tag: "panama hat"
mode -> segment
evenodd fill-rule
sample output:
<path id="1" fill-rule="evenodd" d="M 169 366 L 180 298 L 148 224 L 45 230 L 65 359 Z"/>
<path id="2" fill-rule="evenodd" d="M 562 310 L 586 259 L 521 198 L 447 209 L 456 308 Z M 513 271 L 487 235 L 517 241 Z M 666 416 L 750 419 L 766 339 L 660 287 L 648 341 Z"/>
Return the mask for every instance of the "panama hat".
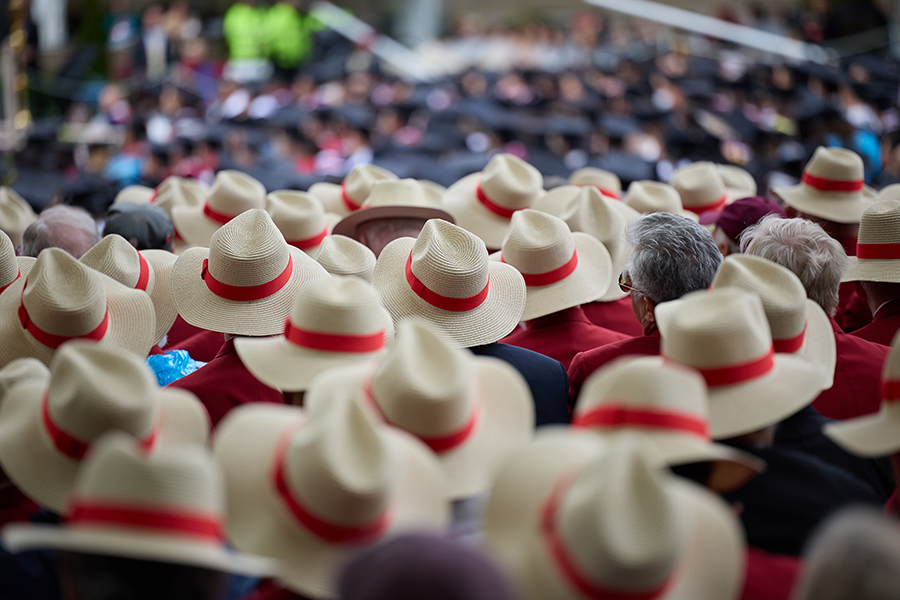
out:
<path id="1" fill-rule="evenodd" d="M 836 348 L 834 332 L 829 319 L 818 303 L 807 298 L 805 288 L 799 278 L 790 270 L 764 258 L 745 254 L 727 256 L 720 266 L 710 289 L 736 288 L 758 295 L 762 301 L 772 336 L 773 347 L 776 353 L 791 354 L 803 360 L 820 371 L 822 389 L 828 389 L 832 386 L 836 360 Z"/>
<path id="2" fill-rule="evenodd" d="M 117 193 L 112 204 L 148 204 L 154 196 L 155 190 L 149 187 L 141 185 L 130 185 L 125 187 Z"/>
<path id="3" fill-rule="evenodd" d="M 327 272 L 333 275 L 340 275 L 357 277 L 371 283 L 373 280 L 376 258 L 372 250 L 354 239 L 340 235 L 332 235 L 325 238 L 315 254 L 315 260 L 324 267 Z"/>
<path id="4" fill-rule="evenodd" d="M 73 494 L 64 511 L 62 525 L 38 524 L 13 524 L 3 529 L 3 544 L 13 552 L 35 549 L 49 549 L 192 566 L 219 571 L 258 576 L 273 574 L 276 565 L 271 560 L 238 554 L 227 549 L 224 537 L 224 487 L 219 469 L 208 450 L 203 447 L 186 445 L 167 448 L 148 454 L 135 439 L 124 433 L 111 433 L 102 437 L 85 460 L 73 487 Z"/>
<path id="5" fill-rule="evenodd" d="M 646 598 L 665 600 L 733 600 L 739 596 L 744 573 L 744 537 L 739 523 L 720 496 L 659 469 L 632 439 L 619 439 L 605 451 L 591 453 L 589 447 L 555 447 L 547 443 L 518 453 L 503 466 L 492 490 L 485 517 L 485 543 L 518 588 L 523 600 L 562 600 Z"/>
<path id="6" fill-rule="evenodd" d="M 698 221 L 699 217 L 694 213 L 685 209 L 678 191 L 670 185 L 664 183 L 652 181 L 634 181 L 629 186 L 626 193 L 625 204 L 639 213 L 646 214 L 660 212 L 665 212 L 682 216 Z"/>
<path id="7" fill-rule="evenodd" d="M 550 191 L 543 197 L 535 202 L 534 209 L 556 216 L 564 220 L 573 233 L 586 233 L 599 240 L 605 246 L 611 257 L 613 277 L 608 290 L 598 301 L 605 302 L 617 300 L 628 296 L 628 292 L 622 291 L 617 284 L 617 275 L 622 272 L 634 249 L 625 240 L 625 229 L 627 224 L 639 217 L 640 213 L 621 202 L 611 200 L 592 187 L 561 186 Z"/>
<path id="8" fill-rule="evenodd" d="M 732 201 L 743 198 L 757 196 L 757 185 L 755 179 L 749 172 L 742 168 L 733 165 L 717 164 L 715 166 L 725 186 L 728 196 Z"/>
<path id="9" fill-rule="evenodd" d="M 190 248 L 179 257 L 172 270 L 173 297 L 179 314 L 190 324 L 205 330 L 238 335 L 255 336 L 275 335 L 282 332 L 285 319 L 299 290 L 309 282 L 328 277 L 327 272 L 304 252 L 287 244 L 270 217 L 265 211 L 253 209 L 243 213 L 213 234 L 210 248 Z"/>
<path id="10" fill-rule="evenodd" d="M 36 220 L 37 216 L 29 203 L 24 200 L 20 195 L 11 188 L 6 186 L 0 186 L 0 230 L 9 236 L 15 247 L 20 246 L 22 235 L 27 227 Z"/>
<path id="11" fill-rule="evenodd" d="M 615 278 L 609 253 L 603 244 L 587 233 L 572 233 L 564 221 L 551 215 L 527 208 L 514 214 L 500 252 L 491 256 L 491 260 L 498 260 L 514 267 L 522 274 L 526 284 L 526 304 L 521 319 L 526 321 L 597 300 L 604 295 Z"/>
<path id="12" fill-rule="evenodd" d="M 359 240 L 357 229 L 363 224 L 374 220 L 406 218 L 426 221 L 433 218 L 442 219 L 454 223 L 453 217 L 442 207 L 440 197 L 414 179 L 404 179 L 402 180 L 384 180 L 375 183 L 367 199 L 360 208 L 344 217 L 334 228 L 334 233 Z"/>
<path id="13" fill-rule="evenodd" d="M 210 429 L 209 418 L 203 405 L 190 393 L 182 390 L 160 389 L 153 374 L 138 357 L 106 350 L 86 342 L 73 342 L 63 346 L 51 362 L 49 382 L 39 380 L 14 387 L 6 394 L 0 407 L 0 464 L 16 486 L 31 499 L 57 513 L 62 511 L 83 458 L 95 440 L 105 431 L 124 431 L 139 439 L 147 451 L 177 443 L 206 444 Z"/>
<path id="14" fill-rule="evenodd" d="M 256 339 L 242 338 L 235 340 L 235 347 L 242 362 L 256 378 L 271 387 L 284 391 L 304 391 L 316 375 L 330 368 L 348 364 L 369 362 L 383 353 L 387 342 L 393 338 L 393 323 L 390 316 L 380 303 L 376 289 L 359 279 L 347 277 L 331 277 L 309 283 L 299 291 L 281 335 Z"/>
<path id="15" fill-rule="evenodd" d="M 592 167 L 585 167 L 576 170 L 570 176 L 568 181 L 571 185 L 580 186 L 590 186 L 600 191 L 603 195 L 617 200 L 621 200 L 622 190 L 621 182 L 618 176 L 612 172 Z"/>
<path id="16" fill-rule="evenodd" d="M 657 322 L 662 336 L 660 362 L 666 361 L 692 368 L 700 372 L 708 385 L 710 432 L 713 439 L 726 439 L 756 431 L 778 423 L 807 405 L 822 391 L 822 371 L 795 355 L 774 352 L 770 330 L 760 296 L 739 289 L 726 288 L 690 293 L 679 300 L 660 304 L 656 309 Z"/>
<path id="17" fill-rule="evenodd" d="M 264 185 L 247 174 L 238 171 L 227 170 L 217 173 L 214 183 L 202 206 L 174 206 L 170 212 L 177 234 L 189 245 L 207 247 L 211 242 L 212 236 L 219 228 L 247 210 L 265 208 L 266 194 Z"/>
<path id="18" fill-rule="evenodd" d="M 238 550 L 280 559 L 280 583 L 291 590 L 312 598 L 336 598 L 336 577 L 343 563 L 354 553 L 389 537 L 412 530 L 441 531 L 449 525 L 450 510 L 439 465 L 427 447 L 408 433 L 382 425 L 372 411 L 353 398 L 359 392 L 343 381 L 328 380 L 328 389 L 312 386 L 307 395 L 326 394 L 329 401 L 319 405 L 320 410 L 308 414 L 301 408 L 268 404 L 248 404 L 231 411 L 217 428 L 215 454 L 226 475 L 229 539 Z"/>
<path id="19" fill-rule="evenodd" d="M 512 266 L 496 261 L 490 261 L 484 243 L 472 233 L 445 221 L 435 219 L 427 222 L 417 239 L 401 238 L 393 241 L 384 248 L 376 264 L 374 282 L 383 304 L 397 324 L 407 318 L 415 316 L 436 325 L 462 347 L 478 346 L 495 342 L 509 334 L 518 324 L 526 303 L 526 287 L 522 275 Z"/>
<path id="20" fill-rule="evenodd" d="M 120 235 L 110 233 L 81 257 L 80 262 L 110 277 L 126 287 L 146 292 L 152 300 L 155 312 L 155 332 L 153 336 L 154 343 L 159 343 L 166 335 L 171 328 L 177 316 L 177 311 L 171 294 L 170 283 L 171 272 L 177 257 L 170 252 L 159 250 L 150 250 L 138 251 Z"/>
<path id="21" fill-rule="evenodd" d="M 725 184 L 715 164 L 708 162 L 697 162 L 677 170 L 673 173 L 670 183 L 679 194 L 684 209 L 698 215 L 708 211 L 720 210 L 733 200 L 728 194 Z"/>
<path id="22" fill-rule="evenodd" d="M 900 350 L 900 336 L 895 336 L 882 372 L 881 385 L 881 406 L 879 412 L 839 422 L 826 424 L 824 428 L 825 434 L 844 449 L 856 455 L 866 457 L 875 457 L 891 455 L 900 451 Z"/>
<path id="23" fill-rule="evenodd" d="M 740 487 L 764 469 L 764 463 L 751 455 L 711 441 L 707 413 L 707 392 L 704 379 L 693 370 L 670 364 L 661 364 L 651 358 L 623 358 L 592 374 L 584 384 L 574 411 L 572 427 L 608 439 L 631 437 L 667 465 L 681 465 L 702 462 L 714 463 L 708 486 L 718 492 L 728 492 Z"/>
<path id="24" fill-rule="evenodd" d="M 500 154 L 493 157 L 482 172 L 472 174 L 458 181 L 447 190 L 444 199 L 445 206 L 455 218 L 458 225 L 480 237 L 489 248 L 496 249 L 500 247 L 512 216 L 516 211 L 531 207 L 536 200 L 544 195 L 542 174 L 534 167 L 511 154 Z"/>
<path id="25" fill-rule="evenodd" d="M 86 266 L 61 249 L 49 248 L 42 251 L 27 277 L 20 277 L 0 295 L 0 361 L 1 366 L 17 358 L 33 356 L 48 365 L 57 348 L 71 339 L 91 339 L 101 348 L 135 354 L 145 358 L 153 344 L 155 317 L 152 301 L 146 293 L 131 289 Z"/>
<path id="26" fill-rule="evenodd" d="M 0 230 L 0 294 L 8 288 L 16 281 L 23 277 L 27 277 L 31 270 L 36 260 L 34 257 L 21 257 L 16 255 L 16 251 L 12 241 L 6 233 Z"/>
<path id="27" fill-rule="evenodd" d="M 491 357 L 477 357 L 465 350 L 456 348 L 446 336 L 429 325 L 414 319 L 400 325 L 396 342 L 376 367 L 360 366 L 331 371 L 314 384 L 329 388 L 324 380 L 330 380 L 337 386 L 342 378 L 359 391 L 360 397 L 387 423 L 404 430 L 423 441 L 437 456 L 442 466 L 451 499 L 464 499 L 488 492 L 494 474 L 501 461 L 532 438 L 534 427 L 534 409 L 530 391 L 522 376 L 505 362 Z M 319 403 L 332 401 L 326 394 L 310 394 L 306 404 L 311 412 L 317 411 Z"/>
<path id="28" fill-rule="evenodd" d="M 267 197 L 267 210 L 275 224 L 282 233 L 287 243 L 313 256 L 321 243 L 330 233 L 334 226 L 341 218 L 337 215 L 325 213 L 319 200 L 313 196 L 304 192 L 289 190 L 281 190 L 270 193 Z"/>
<path id="29" fill-rule="evenodd" d="M 889 200 L 900 199 L 900 184 L 891 184 L 879 190 L 877 194 L 877 200 Z"/>
<path id="30" fill-rule="evenodd" d="M 316 197 L 321 201 L 326 212 L 344 216 L 360 208 L 369 195 L 374 185 L 380 181 L 397 179 L 397 176 L 383 168 L 372 165 L 358 165 L 348 174 L 340 185 L 329 183 L 315 183 L 309 189 L 309 193 Z"/>
<path id="31" fill-rule="evenodd" d="M 856 256 L 850 257 L 850 261 L 841 282 L 856 281 L 864 281 L 900 283 L 900 198 L 897 199 L 878 200 L 866 207 L 860 220 Z"/>
<path id="32" fill-rule="evenodd" d="M 49 380 L 50 372 L 47 366 L 42 362 L 34 358 L 27 357 L 12 361 L 5 366 L 0 371 L 0 403 L 8 390 L 22 383 L 38 381 L 45 384 Z"/>
<path id="33" fill-rule="evenodd" d="M 839 148 L 828 148 L 819 146 L 805 168 L 799 185 L 782 188 L 773 188 L 772 192 L 786 203 L 801 212 L 837 223 L 859 223 L 865 209 L 876 197 L 876 192 L 864 184 L 864 164 L 862 158 L 856 153 L 850 150 Z"/>

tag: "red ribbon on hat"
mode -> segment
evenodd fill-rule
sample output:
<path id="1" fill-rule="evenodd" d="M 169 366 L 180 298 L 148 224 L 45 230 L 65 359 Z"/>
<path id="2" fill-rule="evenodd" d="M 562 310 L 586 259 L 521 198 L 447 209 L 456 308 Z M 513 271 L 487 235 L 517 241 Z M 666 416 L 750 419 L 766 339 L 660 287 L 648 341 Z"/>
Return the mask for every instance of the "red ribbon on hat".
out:
<path id="1" fill-rule="evenodd" d="M 250 286 L 233 286 L 222 282 L 215 279 L 208 269 L 208 259 L 203 260 L 201 272 L 201 277 L 210 291 L 216 296 L 233 301 L 251 301 L 266 298 L 280 291 L 289 281 L 293 273 L 293 265 L 292 258 L 289 254 L 289 260 L 285 269 L 278 277 L 266 283 Z"/>
<path id="2" fill-rule="evenodd" d="M 856 257 L 859 259 L 900 259 L 900 243 L 857 243 L 857 250 Z"/>
<path id="3" fill-rule="evenodd" d="M 700 437 L 709 440 L 708 420 L 687 413 L 655 407 L 647 407 L 633 408 L 626 406 L 614 404 L 606 404 L 575 416 L 571 425 L 578 428 L 631 426 L 651 428 L 682 432 Z"/>
<path id="4" fill-rule="evenodd" d="M 354 212 L 360 208 L 360 205 L 356 203 L 353 199 L 349 197 L 348 193 L 346 191 L 345 182 L 342 182 L 340 187 L 341 197 L 343 202 L 350 212 Z"/>
<path id="5" fill-rule="evenodd" d="M 224 528 L 221 519 L 211 514 L 188 512 L 182 509 L 176 510 L 154 509 L 117 503 L 99 503 L 84 499 L 76 499 L 70 503 L 65 521 L 69 526 L 114 525 L 170 533 L 205 539 L 219 543 L 224 543 Z"/>
<path id="6" fill-rule="evenodd" d="M 301 250 L 305 250 L 320 245 L 327 236 L 329 231 L 325 228 L 317 235 L 309 238 L 298 240 L 288 240 L 287 243 Z"/>
<path id="7" fill-rule="evenodd" d="M 575 251 L 569 261 L 560 267 L 543 273 L 521 273 L 527 286 L 534 287 L 550 285 L 568 277 L 576 269 L 578 262 L 577 251 Z M 501 262 L 506 262 L 501 254 L 500 258 Z"/>
<path id="8" fill-rule="evenodd" d="M 780 353 L 795 353 L 801 349 L 805 340 L 806 324 L 803 330 L 796 336 L 790 338 L 780 339 L 773 339 L 773 347 L 775 352 Z"/>
<path id="9" fill-rule="evenodd" d="M 363 544 L 375 541 L 384 535 L 391 522 L 391 516 L 388 510 L 383 511 L 376 519 L 366 524 L 355 526 L 347 526 L 330 523 L 312 514 L 302 502 L 292 494 L 285 477 L 285 461 L 291 438 L 296 431 L 295 427 L 288 427 L 282 434 L 275 447 L 273 477 L 273 484 L 284 505 L 301 525 L 315 536 L 331 544 Z"/>
<path id="10" fill-rule="evenodd" d="M 714 387 L 741 383 L 758 378 L 768 373 L 775 367 L 774 356 L 774 347 L 770 347 L 769 351 L 763 356 L 744 363 L 714 368 L 700 368 L 689 365 L 700 373 L 704 378 L 708 387 Z M 670 360 L 666 356 L 664 360 Z"/>
<path id="11" fill-rule="evenodd" d="M 721 198 L 711 203 L 705 205 L 693 206 L 684 205 L 683 208 L 698 215 L 699 215 L 705 212 L 718 210 L 724 206 L 727 202 L 727 195 L 723 195 Z"/>
<path id="12" fill-rule="evenodd" d="M 24 292 L 25 288 L 23 287 L 22 294 L 18 311 L 18 316 L 21 326 L 29 332 L 33 338 L 45 346 L 54 350 L 67 341 L 75 339 L 83 339 L 97 341 L 102 339 L 107 331 L 109 323 L 109 312 L 107 307 L 102 321 L 95 329 L 85 334 L 76 336 L 65 336 L 55 335 L 44 331 L 37 326 L 30 318 L 24 305 Z"/>
<path id="13" fill-rule="evenodd" d="M 143 255 L 138 250 L 137 252 L 140 263 L 140 271 L 138 280 L 135 286 L 136 290 L 146 291 L 149 282 L 150 270 L 149 265 Z"/>
<path id="14" fill-rule="evenodd" d="M 153 189 L 153 190 L 148 202 L 151 204 L 155 204 L 159 191 L 158 186 Z"/>
<path id="15" fill-rule="evenodd" d="M 431 305 L 440 309 L 455 312 L 463 312 L 475 309 L 483 303 L 488 296 L 490 280 L 478 294 L 467 298 L 459 298 L 443 296 L 431 290 L 422 282 L 416 277 L 411 268 L 412 253 L 410 253 L 407 261 L 405 270 L 407 282 L 414 293 Z"/>
<path id="16" fill-rule="evenodd" d="M 805 171 L 804 171 L 801 179 L 802 183 L 823 192 L 855 192 L 864 190 L 864 179 L 852 180 L 838 180 L 815 176 Z"/>
<path id="17" fill-rule="evenodd" d="M 476 197 L 483 206 L 496 215 L 506 219 L 511 219 L 514 213 L 522 208 L 512 209 L 500 205 L 491 200 L 484 192 L 479 181 L 475 189 Z"/>
<path id="18" fill-rule="evenodd" d="M 238 215 L 229 215 L 218 211 L 213 209 L 207 201 L 204 205 L 202 212 L 209 218 L 222 224 L 226 224 Z"/>
<path id="19" fill-rule="evenodd" d="M 891 402 L 900 400 L 900 380 L 886 380 L 881 382 L 881 397 L 886 402 Z"/>
<path id="20" fill-rule="evenodd" d="M 10 286 L 21 277 L 21 272 L 19 269 L 17 272 L 17 276 L 10 283 L 3 286 L 0 286 L 0 294 L 4 291 Z"/>
<path id="21" fill-rule="evenodd" d="M 617 200 L 621 199 L 621 194 L 615 191 L 615 190 L 598 185 L 594 184 L 580 184 L 580 187 L 594 187 L 599 191 L 605 196 L 613 198 Z"/>
<path id="22" fill-rule="evenodd" d="M 385 347 L 385 340 L 384 329 L 373 334 L 361 335 L 339 334 L 313 331 L 296 327 L 288 318 L 285 323 L 284 336 L 292 344 L 309 349 L 333 352 L 356 353 L 369 353 L 377 351 Z"/>

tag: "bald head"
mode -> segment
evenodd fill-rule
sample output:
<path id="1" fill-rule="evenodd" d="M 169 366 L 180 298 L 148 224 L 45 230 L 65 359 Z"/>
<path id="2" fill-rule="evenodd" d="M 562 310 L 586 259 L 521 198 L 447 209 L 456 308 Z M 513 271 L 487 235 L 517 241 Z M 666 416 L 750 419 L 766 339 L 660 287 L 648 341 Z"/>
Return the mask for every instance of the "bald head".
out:
<path id="1" fill-rule="evenodd" d="M 67 205 L 57 205 L 44 210 L 34 222 L 23 232 L 21 255 L 35 257 L 45 248 L 54 247 L 62 249 L 78 259 L 101 239 L 96 223 L 89 213 L 83 209 Z"/>

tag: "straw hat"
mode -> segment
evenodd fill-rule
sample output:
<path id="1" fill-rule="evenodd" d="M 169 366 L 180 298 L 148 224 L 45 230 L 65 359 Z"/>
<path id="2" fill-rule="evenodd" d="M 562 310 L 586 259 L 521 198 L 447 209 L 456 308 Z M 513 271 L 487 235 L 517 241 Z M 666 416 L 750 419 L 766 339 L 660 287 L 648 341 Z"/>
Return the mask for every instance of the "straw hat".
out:
<path id="1" fill-rule="evenodd" d="M 662 600 L 733 600 L 739 596 L 744 573 L 744 537 L 739 523 L 721 498 L 703 488 L 659 469 L 631 440 L 618 440 L 605 452 L 558 444 L 539 444 L 518 453 L 504 465 L 492 491 L 486 513 L 485 543 L 517 585 L 523 600 L 583 600 L 587 598 L 656 598 Z"/>
<path id="2" fill-rule="evenodd" d="M 36 220 L 37 216 L 31 206 L 12 188 L 5 186 L 0 186 L 0 230 L 9 236 L 15 247 L 20 246 L 22 235 L 27 227 Z"/>
<path id="3" fill-rule="evenodd" d="M 772 192 L 786 203 L 801 212 L 837 223 L 859 223 L 865 209 L 876 197 L 876 192 L 864 184 L 864 164 L 862 158 L 854 152 L 846 149 L 818 147 L 804 170 L 800 185 L 784 188 L 773 188 Z"/>
<path id="4" fill-rule="evenodd" d="M 821 372 L 821 389 L 828 389 L 832 386 L 836 360 L 835 337 L 829 318 L 816 302 L 807 298 L 805 288 L 799 278 L 790 270 L 764 258 L 743 254 L 727 256 L 720 267 L 710 289 L 736 288 L 757 295 L 762 301 L 772 336 L 773 346 L 776 353 L 793 354 Z"/>
<path id="5" fill-rule="evenodd" d="M 138 251 L 122 237 L 116 234 L 109 234 L 81 257 L 80 262 L 108 276 L 127 287 L 146 292 L 152 300 L 155 312 L 155 332 L 153 336 L 154 343 L 158 343 L 165 337 L 172 326 L 178 314 L 171 294 L 170 283 L 171 272 L 177 258 L 174 254 L 160 250 L 150 250 Z"/>
<path id="6" fill-rule="evenodd" d="M 825 425 L 824 430 L 825 434 L 844 449 L 859 456 L 868 457 L 876 457 L 892 455 L 900 451 L 900 350 L 900 336 L 895 336 L 882 372 L 881 385 L 881 394 L 882 402 L 879 412 Z"/>
<path id="7" fill-rule="evenodd" d="M 525 309 L 520 319 L 526 321 L 597 300 L 604 295 L 615 278 L 609 253 L 603 244 L 593 237 L 585 233 L 571 233 L 565 222 L 557 217 L 535 210 L 527 209 L 513 214 L 509 229 L 503 242 L 501 252 L 491 255 L 491 259 L 509 264 L 517 269 L 525 280 L 527 293 Z"/>
<path id="8" fill-rule="evenodd" d="M 867 206 L 862 215 L 859 227 L 856 256 L 850 257 L 850 262 L 842 278 L 842 282 L 853 281 L 864 281 L 900 283 L 900 198 L 896 199 L 879 200 Z"/>
<path id="9" fill-rule="evenodd" d="M 453 217 L 442 207 L 440 197 L 414 179 L 404 179 L 402 180 L 384 180 L 375 183 L 368 197 L 360 209 L 344 217 L 334 228 L 334 233 L 358 240 L 358 228 L 363 224 L 374 220 L 402 218 L 427 220 L 435 218 L 454 223 Z"/>
<path id="10" fill-rule="evenodd" d="M 570 176 L 568 181 L 571 185 L 578 186 L 590 186 L 600 191 L 603 195 L 617 200 L 621 200 L 622 192 L 622 187 L 621 182 L 618 176 L 612 172 L 592 167 L 584 167 L 573 172 Z"/>
<path id="11" fill-rule="evenodd" d="M 684 209 L 680 195 L 674 187 L 664 183 L 652 181 L 635 181 L 630 184 L 626 193 L 625 204 L 639 213 L 647 214 L 648 213 L 665 212 L 682 216 L 698 221 L 700 217 L 692 212 Z"/>
<path id="12" fill-rule="evenodd" d="M 326 394 L 330 400 L 309 416 L 300 408 L 267 404 L 249 404 L 233 410 L 217 428 L 215 454 L 226 475 L 228 508 L 228 538 L 237 549 L 281 560 L 280 583 L 291 590 L 312 598 L 335 598 L 337 571 L 352 553 L 397 534 L 413 530 L 442 530 L 449 525 L 450 512 L 440 468 L 435 458 L 424 444 L 405 432 L 381 425 L 372 411 L 353 398 L 359 391 L 341 380 L 326 389 L 313 387 L 307 395 Z"/>
<path id="13" fill-rule="evenodd" d="M 275 564 L 270 560 L 238 554 L 228 550 L 224 537 L 224 498 L 221 474 L 209 451 L 201 447 L 187 445 L 166 448 L 148 455 L 132 437 L 122 433 L 104 435 L 86 460 L 73 487 L 73 494 L 63 515 L 63 525 L 37 524 L 13 524 L 3 530 L 3 544 L 14 552 L 32 549 L 50 549 L 176 564 L 257 576 L 274 573 Z"/>
<path id="14" fill-rule="evenodd" d="M 725 439 L 756 431 L 777 423 L 809 404 L 822 390 L 822 373 L 803 359 L 792 355 L 774 352 L 771 335 L 761 299 L 756 295 L 737 289 L 718 289 L 691 293 L 676 301 L 660 304 L 656 309 L 657 322 L 662 336 L 661 355 L 653 360 L 670 362 L 698 370 L 706 381 L 709 395 L 710 432 L 713 439 Z"/>
<path id="15" fill-rule="evenodd" d="M 409 317 L 417 316 L 441 329 L 463 348 L 492 343 L 508 335 L 518 324 L 526 303 L 526 286 L 523 278 L 515 268 L 506 264 L 490 260 L 483 242 L 473 234 L 448 222 L 436 219 L 427 222 L 417 239 L 401 238 L 393 241 L 384 248 L 376 264 L 374 282 L 384 304 L 397 324 Z"/>
<path id="16" fill-rule="evenodd" d="M 889 200 L 900 199 L 900 184 L 891 184 L 879 190 L 877 194 L 877 200 Z"/>
<path id="17" fill-rule="evenodd" d="M 57 348 L 68 341 L 81 338 L 95 341 L 100 348 L 134 354 L 145 358 L 153 344 L 155 317 L 152 301 L 146 293 L 129 288 L 79 262 L 63 250 L 49 248 L 42 251 L 27 277 L 20 277 L 0 297 L 0 366 L 20 357 L 35 357 L 48 365 Z"/>
<path id="18" fill-rule="evenodd" d="M 722 180 L 725 185 L 728 196 L 732 201 L 743 198 L 756 196 L 758 188 L 755 179 L 749 172 L 742 168 L 733 165 L 717 164 L 715 166 Z"/>
<path id="19" fill-rule="evenodd" d="M 376 289 L 359 279 L 347 277 L 331 277 L 309 283 L 299 291 L 281 335 L 257 339 L 240 338 L 235 341 L 235 347 L 243 363 L 257 379 L 269 386 L 284 391 L 304 391 L 314 377 L 325 370 L 343 365 L 369 362 L 383 353 L 387 342 L 393 338 L 393 323 L 390 316 L 380 303 Z"/>
<path id="20" fill-rule="evenodd" d="M 154 196 L 155 190 L 149 187 L 141 185 L 130 185 L 125 187 L 117 193 L 112 204 L 148 204 Z"/>
<path id="21" fill-rule="evenodd" d="M 722 177 L 714 164 L 710 162 L 697 162 L 677 170 L 673 173 L 670 183 L 680 195 L 683 208 L 697 215 L 710 211 L 720 210 L 735 199 L 729 196 Z"/>
<path id="22" fill-rule="evenodd" d="M 363 402 L 374 409 L 385 422 L 408 432 L 420 439 L 436 454 L 443 468 L 449 495 L 453 499 L 469 498 L 487 492 L 498 465 L 512 452 L 532 438 L 534 427 L 534 407 L 529 388 L 520 374 L 506 363 L 491 357 L 477 357 L 465 350 L 454 347 L 450 340 L 427 324 L 412 319 L 400 325 L 396 342 L 374 371 L 366 365 L 331 371 L 315 382 L 312 387 L 328 389 L 340 386 L 342 381 L 358 390 Z M 331 400 L 325 393 L 310 393 L 305 404 L 312 413 Z"/>
<path id="23" fill-rule="evenodd" d="M 0 230 L 0 294 L 8 288 L 16 281 L 23 277 L 27 277 L 35 263 L 36 259 L 32 257 L 21 257 L 16 255 L 16 250 L 11 240 L 7 234 Z"/>
<path id="24" fill-rule="evenodd" d="M 328 236 L 335 225 L 341 218 L 337 215 L 325 213 L 319 200 L 312 195 L 302 192 L 290 190 L 281 190 L 268 194 L 267 199 L 267 209 L 273 221 L 283 235 L 287 243 L 313 256 L 324 239 Z"/>
<path id="25" fill-rule="evenodd" d="M 38 381 L 44 384 L 50 379 L 50 372 L 47 366 L 42 362 L 34 358 L 29 357 L 14 360 L 9 363 L 0 370 L 0 403 L 8 390 L 22 383 Z"/>
<path id="26" fill-rule="evenodd" d="M 49 382 L 38 380 L 16 386 L 6 394 L 0 407 L 0 463 L 15 485 L 31 499 L 57 513 L 62 512 L 83 457 L 95 441 L 106 431 L 123 431 L 142 441 L 145 450 L 153 451 L 167 445 L 191 443 L 205 445 L 210 429 L 209 417 L 203 405 L 189 392 L 172 389 L 160 389 L 153 374 L 138 357 L 106 350 L 85 342 L 72 342 L 62 347 L 51 362 Z"/>
<path id="27" fill-rule="evenodd" d="M 325 238 L 319 247 L 314 257 L 317 262 L 324 267 L 326 271 L 333 275 L 340 275 L 357 277 L 371 283 L 373 279 L 376 262 L 376 258 L 372 250 L 354 239 L 340 235 L 332 235 Z"/>
<path id="28" fill-rule="evenodd" d="M 396 180 L 397 176 L 383 168 L 372 165 L 358 165 L 348 174 L 340 185 L 329 183 L 321 183 L 313 184 L 309 189 L 309 193 L 318 198 L 322 203 L 326 212 L 344 216 L 360 208 L 377 182 L 387 180 Z"/>
<path id="29" fill-rule="evenodd" d="M 613 278 L 607 291 L 599 300 L 603 302 L 618 300 L 627 296 L 617 285 L 617 276 L 624 268 L 634 249 L 625 240 L 625 227 L 641 214 L 623 203 L 612 200 L 592 187 L 561 186 L 550 191 L 542 198 L 535 202 L 534 209 L 556 216 L 564 220 L 573 233 L 582 232 L 590 235 L 599 240 L 605 246 L 611 257 Z"/>
<path id="30" fill-rule="evenodd" d="M 157 205 L 171 216 L 174 207 L 202 207 L 209 192 L 208 187 L 195 179 L 188 179 L 175 176 L 170 176 L 161 182 L 155 189 L 152 197 L 149 201 Z"/>
<path id="31" fill-rule="evenodd" d="M 538 170 L 524 161 L 510 154 L 500 154 L 493 157 L 482 172 L 472 174 L 458 181 L 447 190 L 444 199 L 445 206 L 455 218 L 458 225 L 480 237 L 489 248 L 496 249 L 500 247 L 512 216 L 516 211 L 531 207 L 536 200 L 544 195 L 542 175 Z"/>
<path id="32" fill-rule="evenodd" d="M 203 206 L 174 206 L 170 212 L 177 234 L 189 245 L 206 247 L 210 245 L 213 234 L 222 226 L 246 211 L 253 209 L 265 209 L 266 193 L 264 185 L 247 174 L 238 171 L 227 170 L 218 172 Z"/>
<path id="33" fill-rule="evenodd" d="M 275 335 L 282 332 L 285 318 L 290 311 L 294 298 L 301 288 L 309 282 L 328 277 L 327 272 L 304 252 L 287 244 L 268 214 L 261 210 L 249 210 L 234 219 L 214 234 L 209 248 L 191 248 L 178 258 L 172 272 L 173 295 L 178 312 L 188 323 L 202 329 L 224 333 L 254 336 Z"/>
<path id="34" fill-rule="evenodd" d="M 579 396 L 573 417 L 573 427 L 610 440 L 630 436 L 666 465 L 681 465 L 702 462 L 713 462 L 713 468 L 708 485 L 717 492 L 726 492 L 739 488 L 764 469 L 764 463 L 751 455 L 729 447 L 711 442 L 707 412 L 707 393 L 704 380 L 695 371 L 670 364 L 661 364 L 651 358 L 625 358 L 613 362 L 587 379 Z"/>

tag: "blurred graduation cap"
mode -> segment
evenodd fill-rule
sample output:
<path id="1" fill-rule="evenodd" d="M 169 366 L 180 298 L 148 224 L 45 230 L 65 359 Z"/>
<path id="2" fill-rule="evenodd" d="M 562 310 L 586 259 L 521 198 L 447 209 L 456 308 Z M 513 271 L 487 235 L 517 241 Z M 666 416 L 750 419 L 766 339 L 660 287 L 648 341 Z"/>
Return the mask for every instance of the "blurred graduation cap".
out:
<path id="1" fill-rule="evenodd" d="M 620 150 L 612 149 L 605 156 L 599 157 L 589 162 L 588 165 L 609 171 L 617 175 L 620 179 L 624 189 L 630 183 L 634 181 L 655 179 L 655 163 L 645 161 L 634 155 Z"/>
<path id="2" fill-rule="evenodd" d="M 642 131 L 642 126 L 640 120 L 632 116 L 626 116 L 610 113 L 605 113 L 598 119 L 598 124 L 605 134 L 612 139 L 621 140 L 628 134 Z"/>

